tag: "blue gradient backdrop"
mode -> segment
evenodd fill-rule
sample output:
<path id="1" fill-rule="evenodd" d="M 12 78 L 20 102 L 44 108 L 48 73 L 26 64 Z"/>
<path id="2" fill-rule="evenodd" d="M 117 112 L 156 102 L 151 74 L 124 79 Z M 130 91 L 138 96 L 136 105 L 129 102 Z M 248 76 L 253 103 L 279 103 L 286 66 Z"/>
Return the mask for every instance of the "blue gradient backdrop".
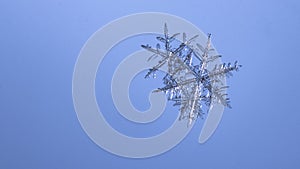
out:
<path id="1" fill-rule="evenodd" d="M 36 1 L 32 0 L 22 1 L 0 0 L 0 7 L 0 149 L 0 169 L 9 169 L 28 168 L 32 169 L 99 168 L 188 168 L 265 169 L 300 168 L 300 112 L 299 99 L 300 73 L 299 69 L 300 55 L 300 4 L 298 0 L 272 1 L 261 0 L 249 1 L 244 0 L 178 1 L 161 1 L 157 0 L 145 1 L 74 1 L 66 0 Z M 201 145 L 197 141 L 203 122 L 199 120 L 187 137 L 171 151 L 155 157 L 144 159 L 131 159 L 119 157 L 104 151 L 91 141 L 82 129 L 77 119 L 72 102 L 72 74 L 79 51 L 89 37 L 98 29 L 113 20 L 132 13 L 153 11 L 170 13 L 187 19 L 204 31 L 213 33 L 213 44 L 222 55 L 225 62 L 239 60 L 243 65 L 243 69 L 227 82 L 231 87 L 228 91 L 232 100 L 233 109 L 226 109 L 218 129 L 206 143 Z M 105 115 L 115 128 L 132 135 L 147 136 L 163 130 L 176 118 L 172 115 L 167 119 L 168 114 L 161 117 L 166 119 L 166 123 L 159 121 L 154 128 L 144 127 L 145 131 L 136 129 L 134 125 L 117 116 L 114 108 L 104 103 L 108 111 L 115 113 Z M 146 92 L 135 93 L 156 84 L 144 82 L 141 75 L 136 77 L 131 87 L 133 102 L 140 110 L 148 107 Z M 109 95 L 101 95 L 106 89 L 99 88 L 97 94 L 99 101 L 112 99 Z M 128 53 L 128 47 L 116 48 L 119 54 Z M 97 76 L 97 83 L 101 83 L 101 77 L 108 79 L 109 75 Z M 109 70 L 109 63 L 115 64 L 113 60 L 107 60 Z M 173 110 L 165 112 L 171 114 Z M 137 44 L 126 43 L 132 46 Z M 123 120 L 122 124 L 117 120 Z"/>

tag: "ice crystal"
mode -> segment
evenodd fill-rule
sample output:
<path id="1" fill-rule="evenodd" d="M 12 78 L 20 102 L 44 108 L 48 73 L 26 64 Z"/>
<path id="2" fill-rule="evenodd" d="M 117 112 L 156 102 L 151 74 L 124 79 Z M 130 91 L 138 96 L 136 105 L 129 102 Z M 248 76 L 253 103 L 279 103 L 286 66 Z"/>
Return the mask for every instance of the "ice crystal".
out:
<path id="1" fill-rule="evenodd" d="M 162 66 L 167 65 L 167 71 L 165 75 L 162 79 L 164 86 L 155 90 L 154 92 L 164 92 L 167 96 L 168 100 L 174 102 L 173 106 L 180 106 L 180 113 L 179 120 L 188 119 L 188 126 L 199 117 L 203 117 L 205 110 L 208 111 L 210 106 L 214 103 L 220 103 L 227 107 L 231 108 L 229 98 L 227 97 L 226 90 L 229 86 L 224 86 L 222 82 L 222 78 L 228 77 L 232 76 L 232 71 L 238 71 L 241 66 L 236 62 L 232 65 L 231 63 L 225 64 L 215 64 L 213 69 L 208 70 L 208 65 L 214 62 L 218 58 L 222 55 L 212 55 L 213 48 L 211 48 L 211 34 L 208 34 L 206 45 L 204 47 L 200 44 L 194 45 L 194 42 L 198 35 L 188 39 L 185 33 L 182 33 L 182 40 L 180 44 L 176 38 L 180 34 L 179 32 L 169 37 L 167 25 L 165 23 L 164 28 L 164 34 L 155 38 L 161 43 L 157 43 L 155 49 L 149 45 L 140 45 L 145 49 L 153 53 L 153 55 L 149 57 L 148 61 L 159 57 L 158 63 L 151 68 L 146 75 L 145 79 L 151 76 L 155 78 L 157 72 Z"/>

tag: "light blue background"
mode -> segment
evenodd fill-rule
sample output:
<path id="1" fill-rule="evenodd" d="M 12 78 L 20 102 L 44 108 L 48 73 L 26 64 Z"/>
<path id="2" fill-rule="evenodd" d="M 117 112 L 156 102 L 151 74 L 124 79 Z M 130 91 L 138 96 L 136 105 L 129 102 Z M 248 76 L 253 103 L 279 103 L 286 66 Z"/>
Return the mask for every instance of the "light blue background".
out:
<path id="1" fill-rule="evenodd" d="M 0 169 L 29 168 L 33 169 L 50 168 L 161 168 L 271 168 L 300 168 L 300 114 L 299 99 L 300 73 L 299 69 L 300 37 L 300 3 L 296 0 L 274 1 L 259 0 L 253 1 L 240 0 L 218 1 L 160 1 L 156 0 L 146 1 L 60 1 L 56 0 L 46 1 L 17 1 L 1 0 L 0 5 L 0 114 Z M 199 120 L 187 137 L 171 151 L 155 157 L 144 159 L 130 159 L 116 156 L 105 151 L 92 142 L 82 129 L 77 119 L 72 102 L 72 74 L 79 51 L 89 37 L 98 29 L 113 20 L 125 15 L 146 11 L 166 12 L 187 19 L 204 31 L 213 33 L 213 44 L 222 55 L 225 62 L 239 60 L 243 65 L 243 69 L 227 82 L 231 87 L 228 91 L 232 100 L 233 109 L 226 109 L 222 120 L 216 132 L 205 144 L 198 144 L 197 140 L 204 120 Z M 133 124 L 124 124 L 106 114 L 107 118 L 121 131 L 135 134 Z M 137 101 L 132 100 L 137 105 L 147 104 L 142 91 L 140 95 L 132 94 Z M 149 84 L 138 81 L 132 85 L 140 91 L 144 90 L 140 84 Z M 155 128 L 166 127 L 161 121 Z M 153 131 L 150 127 L 145 127 L 145 133 Z M 149 136 L 143 132 L 140 136 Z M 126 125 L 131 126 L 126 130 Z"/>

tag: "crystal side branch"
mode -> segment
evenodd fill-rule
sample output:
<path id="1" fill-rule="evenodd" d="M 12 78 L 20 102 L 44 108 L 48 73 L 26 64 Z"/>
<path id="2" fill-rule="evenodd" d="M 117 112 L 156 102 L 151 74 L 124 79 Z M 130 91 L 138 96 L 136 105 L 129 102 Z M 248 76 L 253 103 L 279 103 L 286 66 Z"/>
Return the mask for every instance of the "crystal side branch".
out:
<path id="1" fill-rule="evenodd" d="M 186 119 L 188 120 L 188 126 L 199 117 L 203 117 L 206 108 L 207 112 L 214 103 L 220 103 L 227 107 L 231 108 L 229 98 L 227 97 L 226 90 L 229 86 L 224 86 L 222 82 L 222 78 L 231 77 L 233 71 L 238 71 L 241 66 L 236 62 L 232 65 L 231 63 L 225 64 L 214 64 L 214 68 L 210 70 L 208 68 L 208 64 L 213 64 L 215 60 L 222 55 L 212 55 L 213 48 L 211 48 L 211 34 L 208 34 L 207 44 L 204 47 L 198 43 L 194 44 L 198 35 L 188 39 L 185 33 L 182 33 L 182 42 L 176 45 L 176 37 L 181 34 L 179 32 L 169 37 L 167 25 L 165 23 L 164 28 L 164 32 L 163 36 L 158 36 L 157 40 L 161 43 L 157 43 L 155 49 L 149 45 L 140 45 L 145 49 L 153 53 L 149 58 L 148 61 L 159 57 L 157 64 L 152 67 L 145 76 L 146 79 L 151 76 L 156 77 L 156 73 L 162 66 L 167 65 L 167 72 L 162 80 L 164 85 L 153 92 L 164 92 L 167 96 L 168 100 L 174 102 L 174 106 L 180 106 L 180 115 L 179 120 Z M 164 48 L 160 48 L 162 44 Z"/>

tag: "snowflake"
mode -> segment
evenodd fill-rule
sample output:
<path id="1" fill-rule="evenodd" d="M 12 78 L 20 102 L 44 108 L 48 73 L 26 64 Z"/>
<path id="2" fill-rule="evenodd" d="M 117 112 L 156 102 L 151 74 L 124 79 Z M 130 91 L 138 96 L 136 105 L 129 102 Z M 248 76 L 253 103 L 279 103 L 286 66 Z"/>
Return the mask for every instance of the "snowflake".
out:
<path id="1" fill-rule="evenodd" d="M 149 70 L 145 77 L 146 78 L 151 76 L 156 77 L 156 73 L 163 65 L 167 66 L 167 71 L 165 75 L 162 79 L 164 86 L 155 90 L 154 92 L 164 92 L 167 96 L 168 100 L 174 102 L 173 106 L 180 106 L 180 113 L 179 120 L 186 119 L 188 120 L 188 126 L 199 117 L 203 117 L 205 110 L 208 111 L 211 106 L 216 103 L 220 103 L 227 107 L 231 108 L 229 98 L 227 97 L 226 90 L 229 87 L 223 85 L 222 78 L 228 77 L 232 76 L 232 71 L 238 71 L 241 65 L 238 65 L 237 61 L 232 65 L 231 63 L 225 64 L 214 64 L 214 69 L 209 69 L 209 64 L 213 64 L 215 60 L 222 55 L 212 55 L 211 52 L 215 50 L 211 46 L 211 34 L 208 34 L 207 42 L 205 47 L 197 43 L 194 46 L 194 42 L 198 35 L 188 39 L 185 33 L 182 33 L 182 42 L 178 44 L 177 36 L 181 34 L 179 32 L 169 37 L 167 25 L 165 23 L 164 28 L 164 36 L 158 36 L 157 40 L 161 42 L 156 44 L 156 48 L 153 48 L 149 45 L 140 45 L 145 49 L 153 53 L 153 55 L 149 57 L 148 61 L 153 59 L 160 58 L 157 64 L 150 69 Z M 165 48 L 161 49 L 161 43 Z"/>

